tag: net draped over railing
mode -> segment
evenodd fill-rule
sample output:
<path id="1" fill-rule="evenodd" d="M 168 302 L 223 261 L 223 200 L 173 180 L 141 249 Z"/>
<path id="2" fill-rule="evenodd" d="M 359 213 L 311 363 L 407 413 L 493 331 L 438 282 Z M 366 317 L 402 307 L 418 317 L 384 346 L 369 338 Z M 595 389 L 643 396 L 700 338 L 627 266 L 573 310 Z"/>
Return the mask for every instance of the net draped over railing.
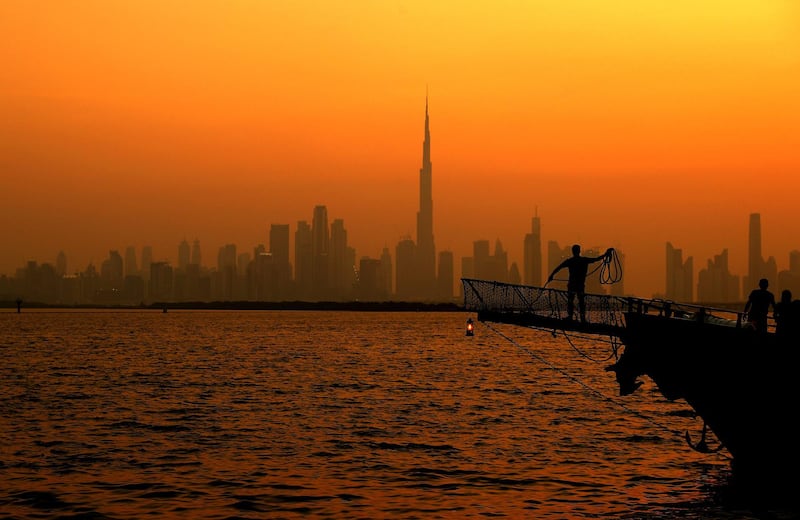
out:
<path id="1" fill-rule="evenodd" d="M 464 291 L 464 305 L 466 310 L 479 312 L 531 314 L 545 318 L 564 320 L 568 318 L 568 292 L 563 290 L 464 278 L 462 282 Z M 608 295 L 585 294 L 586 317 L 590 323 L 619 327 L 624 327 L 622 313 L 630 307 L 629 299 Z M 574 298 L 574 318 L 578 319 L 579 308 L 578 297 Z"/>
<path id="2" fill-rule="evenodd" d="M 521 315 L 541 318 L 546 321 L 554 321 L 563 322 L 568 320 L 568 292 L 564 290 L 506 283 L 494 281 L 462 278 L 465 310 L 486 314 Z M 589 324 L 616 329 L 624 327 L 624 312 L 650 313 L 669 316 L 677 318 L 696 319 L 701 318 L 706 322 L 730 326 L 741 326 L 742 314 L 732 310 L 707 307 L 664 300 L 654 300 L 598 294 L 585 294 L 586 317 Z M 579 310 L 578 297 L 574 298 L 573 319 L 577 321 Z"/>

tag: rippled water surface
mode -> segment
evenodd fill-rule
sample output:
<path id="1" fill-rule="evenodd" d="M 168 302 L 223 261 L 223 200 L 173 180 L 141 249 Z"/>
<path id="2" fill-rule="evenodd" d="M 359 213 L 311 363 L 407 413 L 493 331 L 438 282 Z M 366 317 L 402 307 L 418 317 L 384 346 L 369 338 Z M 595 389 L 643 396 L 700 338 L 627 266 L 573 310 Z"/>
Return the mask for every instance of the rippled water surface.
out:
<path id="1" fill-rule="evenodd" d="M 791 518 L 791 512 L 761 504 L 760 510 L 737 502 L 727 488 L 728 463 L 724 456 L 691 452 L 682 436 L 687 429 L 697 438 L 702 425 L 684 402 L 667 403 L 650 380 L 632 396 L 619 397 L 613 373 L 602 370 L 613 361 L 610 345 L 506 326 L 492 328 L 479 324 L 474 337 L 464 336 L 465 313 L 208 312 L 6 311 L 0 314 L 0 518 L 280 518 L 303 517 L 356 518 Z"/>

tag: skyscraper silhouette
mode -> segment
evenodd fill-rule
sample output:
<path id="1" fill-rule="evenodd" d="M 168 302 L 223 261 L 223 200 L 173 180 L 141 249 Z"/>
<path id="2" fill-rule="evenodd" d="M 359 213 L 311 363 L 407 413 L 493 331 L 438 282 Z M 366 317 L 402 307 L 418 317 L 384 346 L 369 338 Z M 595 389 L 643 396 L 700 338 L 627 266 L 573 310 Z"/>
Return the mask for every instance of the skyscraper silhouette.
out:
<path id="1" fill-rule="evenodd" d="M 761 249 L 761 237 L 760 214 L 754 213 L 749 215 L 748 252 L 748 276 L 745 282 L 744 294 L 749 294 L 750 289 L 755 288 L 759 279 L 763 277 L 763 259 Z"/>
<path id="2" fill-rule="evenodd" d="M 202 258 L 200 244 L 199 239 L 195 239 L 192 246 L 191 255 L 191 263 L 200 266 Z"/>
<path id="3" fill-rule="evenodd" d="M 141 253 L 141 275 L 146 281 L 150 279 L 151 273 L 151 266 L 153 255 L 152 246 L 143 246 Z"/>
<path id="4" fill-rule="evenodd" d="M 419 296 L 429 298 L 435 295 L 436 287 L 436 256 L 433 231 L 432 167 L 430 152 L 431 148 L 428 107 L 428 100 L 426 95 L 425 114 L 425 120 L 422 165 L 420 172 L 420 204 L 417 216 L 417 239 L 415 259 L 417 266 L 418 283 L 416 288 Z"/>
<path id="5" fill-rule="evenodd" d="M 191 249 L 188 242 L 185 238 L 179 243 L 178 250 L 178 270 L 185 271 L 190 261 L 191 253 Z"/>
<path id="6" fill-rule="evenodd" d="M 665 297 L 668 299 L 681 302 L 693 302 L 693 258 L 689 257 L 684 263 L 682 249 L 676 249 L 670 242 L 666 242 L 666 282 Z"/>
<path id="7" fill-rule="evenodd" d="M 330 228 L 329 261 L 328 265 L 329 269 L 329 285 L 333 292 L 333 296 L 337 299 L 348 298 L 353 287 L 355 268 L 354 251 L 347 245 L 347 232 L 345 228 L 343 219 L 334 219 L 331 224 Z"/>
<path id="8" fill-rule="evenodd" d="M 139 271 L 137 265 L 135 246 L 127 246 L 126 249 L 125 255 L 124 272 L 125 276 L 134 276 L 139 275 Z"/>
<path id="9" fill-rule="evenodd" d="M 417 214 L 417 238 L 416 243 L 409 237 L 403 237 L 396 247 L 396 272 L 395 276 L 396 284 L 395 291 L 398 299 L 413 300 L 434 300 L 437 296 L 437 290 L 436 253 L 433 234 L 432 166 L 430 155 L 431 146 L 428 107 L 428 100 L 426 95 L 425 108 L 425 120 L 422 165 L 420 172 L 419 210 Z"/>
<path id="10" fill-rule="evenodd" d="M 329 274 L 329 267 L 330 229 L 329 231 L 327 208 L 323 205 L 318 205 L 314 208 L 312 224 L 312 281 L 313 291 L 317 299 L 326 298 L 329 296 L 330 281 Z"/>
<path id="11" fill-rule="evenodd" d="M 67 260 L 66 255 L 64 251 L 59 251 L 56 261 L 56 272 L 59 276 L 64 277 L 67 273 Z"/>
<path id="12" fill-rule="evenodd" d="M 536 213 L 532 220 L 531 232 L 525 235 L 524 242 L 524 259 L 523 261 L 524 283 L 528 285 L 538 286 L 542 286 L 542 255 L 540 219 Z"/>
<path id="13" fill-rule="evenodd" d="M 743 294 L 747 295 L 751 289 L 756 288 L 761 278 L 767 278 L 772 286 L 775 286 L 777 279 L 777 263 L 774 257 L 771 256 L 765 261 L 762 255 L 761 221 L 759 213 L 752 213 L 749 219 L 748 256 L 748 275 L 744 282 Z"/>
<path id="14" fill-rule="evenodd" d="M 295 236 L 295 284 L 296 296 L 303 300 L 307 300 L 311 298 L 313 290 L 313 260 L 312 245 L 313 239 L 311 227 L 307 221 L 298 221 Z"/>

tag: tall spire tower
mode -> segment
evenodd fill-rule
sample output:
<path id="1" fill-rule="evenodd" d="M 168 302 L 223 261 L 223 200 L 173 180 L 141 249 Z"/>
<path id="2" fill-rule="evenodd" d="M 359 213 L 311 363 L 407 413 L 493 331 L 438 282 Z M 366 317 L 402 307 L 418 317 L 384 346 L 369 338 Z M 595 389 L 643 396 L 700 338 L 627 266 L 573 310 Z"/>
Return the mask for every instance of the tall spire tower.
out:
<path id="1" fill-rule="evenodd" d="M 436 280 L 435 249 L 433 231 L 432 167 L 430 152 L 430 135 L 428 105 L 428 97 L 426 92 L 424 139 L 423 143 L 422 164 L 420 171 L 420 206 L 417 215 L 417 242 L 416 255 L 418 274 L 418 296 L 431 297 L 435 294 Z"/>
<path id="2" fill-rule="evenodd" d="M 748 254 L 748 277 L 744 285 L 745 294 L 749 294 L 750 289 L 756 287 L 760 278 L 764 277 L 764 261 L 762 256 L 761 223 L 759 213 L 752 213 L 749 217 Z"/>

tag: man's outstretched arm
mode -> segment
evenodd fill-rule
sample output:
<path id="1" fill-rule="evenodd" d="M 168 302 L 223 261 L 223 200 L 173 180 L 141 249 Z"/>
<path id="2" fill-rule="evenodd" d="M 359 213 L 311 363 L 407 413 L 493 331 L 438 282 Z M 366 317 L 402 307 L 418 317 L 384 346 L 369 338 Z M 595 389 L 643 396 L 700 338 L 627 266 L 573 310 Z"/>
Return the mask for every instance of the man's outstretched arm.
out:
<path id="1" fill-rule="evenodd" d="M 565 260 L 560 263 L 557 267 L 555 267 L 548 277 L 547 281 L 548 283 L 552 281 L 553 281 L 555 275 L 562 269 L 567 266 L 566 265 L 567 261 Z"/>

